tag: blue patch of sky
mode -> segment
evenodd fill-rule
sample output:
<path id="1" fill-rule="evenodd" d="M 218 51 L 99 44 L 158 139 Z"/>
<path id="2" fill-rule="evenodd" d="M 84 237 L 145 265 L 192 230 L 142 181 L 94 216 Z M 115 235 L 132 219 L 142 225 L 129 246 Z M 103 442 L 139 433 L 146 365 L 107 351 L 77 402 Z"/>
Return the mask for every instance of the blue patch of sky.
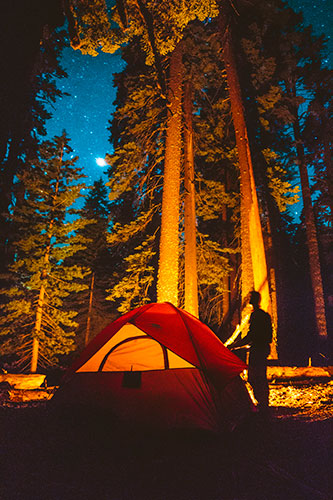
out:
<path id="1" fill-rule="evenodd" d="M 111 145 L 109 141 L 110 133 L 107 129 L 114 110 L 114 102 L 116 95 L 116 90 L 113 84 L 113 77 L 115 73 L 122 71 L 125 65 L 119 53 L 111 54 L 101 53 L 96 57 L 85 55 L 69 47 L 64 49 L 62 57 L 61 64 L 68 74 L 68 77 L 57 82 L 61 91 L 70 94 L 57 100 L 54 108 L 49 108 L 53 117 L 47 122 L 47 132 L 48 138 L 61 134 L 64 128 L 71 140 L 70 144 L 73 150 L 73 156 L 79 156 L 77 166 L 82 167 L 87 178 L 86 183 L 91 184 L 103 175 L 104 168 L 96 163 L 96 158 L 104 158 L 106 154 L 111 152 Z"/>

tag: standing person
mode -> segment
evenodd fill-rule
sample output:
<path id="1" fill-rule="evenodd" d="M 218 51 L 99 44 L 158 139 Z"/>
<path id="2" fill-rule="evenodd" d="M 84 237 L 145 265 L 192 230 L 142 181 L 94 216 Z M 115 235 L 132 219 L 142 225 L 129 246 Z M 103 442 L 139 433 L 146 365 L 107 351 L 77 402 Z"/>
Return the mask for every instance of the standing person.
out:
<path id="1" fill-rule="evenodd" d="M 269 388 L 267 378 L 267 358 L 270 352 L 270 344 L 272 340 L 272 327 L 271 318 L 269 314 L 260 308 L 260 302 L 261 298 L 260 293 L 252 290 L 249 303 L 253 306 L 253 311 L 250 317 L 250 324 L 248 333 L 244 338 L 237 340 L 230 346 L 231 348 L 244 346 L 250 344 L 248 375 L 248 380 L 253 389 L 254 395 L 258 403 L 258 410 L 262 413 L 267 413 L 269 405 Z"/>

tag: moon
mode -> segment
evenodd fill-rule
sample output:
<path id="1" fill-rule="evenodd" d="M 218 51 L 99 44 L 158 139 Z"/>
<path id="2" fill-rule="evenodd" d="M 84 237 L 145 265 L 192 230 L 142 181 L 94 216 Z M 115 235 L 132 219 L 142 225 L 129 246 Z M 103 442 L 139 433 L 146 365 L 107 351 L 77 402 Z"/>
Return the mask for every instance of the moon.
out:
<path id="1" fill-rule="evenodd" d="M 100 157 L 96 157 L 98 158 L 95 158 L 96 164 L 101 167 L 103 167 L 107 165 L 107 164 L 104 158 Z"/>

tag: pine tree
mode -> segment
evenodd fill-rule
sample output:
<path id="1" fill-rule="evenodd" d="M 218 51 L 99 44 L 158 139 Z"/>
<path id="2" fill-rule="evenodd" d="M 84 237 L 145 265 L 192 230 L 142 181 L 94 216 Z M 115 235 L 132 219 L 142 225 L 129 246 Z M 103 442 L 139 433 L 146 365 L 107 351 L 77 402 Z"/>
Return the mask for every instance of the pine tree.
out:
<path id="1" fill-rule="evenodd" d="M 321 68 L 319 74 L 313 75 L 313 81 L 312 85 L 314 92 L 313 98 L 309 106 L 304 125 L 303 135 L 304 135 L 307 148 L 307 160 L 311 165 L 314 170 L 314 182 L 313 189 L 316 193 L 316 198 L 315 205 L 317 222 L 321 221 L 321 225 L 332 226 L 333 220 L 333 164 L 331 151 L 333 139 L 332 112 L 333 102 L 331 88 L 332 90 L 333 71 L 326 68 Z"/>
<path id="2" fill-rule="evenodd" d="M 112 282 L 112 275 L 115 271 L 117 264 L 116 256 L 111 254 L 107 242 L 108 235 L 111 222 L 111 211 L 107 188 L 101 178 L 94 183 L 86 197 L 83 208 L 79 212 L 79 217 L 87 223 L 76 233 L 87 242 L 85 248 L 75 253 L 71 260 L 78 263 L 86 269 L 87 273 L 84 279 L 87 288 L 73 298 L 73 308 L 78 311 L 77 320 L 79 324 L 78 334 L 82 332 L 83 342 L 86 346 L 95 332 L 100 331 L 112 318 L 108 302 L 106 302 L 107 290 Z"/>
<path id="3" fill-rule="evenodd" d="M 24 194 L 22 185 L 17 182 L 16 174 L 22 171 L 27 163 L 37 154 L 39 136 L 46 135 L 45 122 L 50 116 L 45 104 L 53 104 L 62 93 L 56 88 L 56 81 L 66 76 L 58 61 L 64 44 L 64 32 L 59 29 L 64 20 L 58 1 L 46 6 L 40 1 L 33 10 L 28 3 L 13 1 L 3 6 L 1 13 L 1 26 L 2 40 L 1 65 L 4 69 L 0 84 L 0 112 L 2 117 L 0 127 L 0 265 L 3 272 L 14 256 L 11 245 L 13 232 L 10 211 L 15 204 L 19 203 Z"/>
<path id="4" fill-rule="evenodd" d="M 25 198 L 20 208 L 17 208 L 13 218 L 20 228 L 15 243 L 15 261 L 10 268 L 10 287 L 4 292 L 6 301 L 2 309 L 2 353 L 15 353 L 20 367 L 25 369 L 30 358 L 30 372 L 35 372 L 38 367 L 56 363 L 60 356 L 66 355 L 75 348 L 74 333 L 77 323 L 73 320 L 77 312 L 66 308 L 66 302 L 71 294 L 79 292 L 86 286 L 81 282 L 86 270 L 79 265 L 65 265 L 66 260 L 85 247 L 86 241 L 76 234 L 85 222 L 77 219 L 70 222 L 67 217 L 76 212 L 71 207 L 80 194 L 84 184 L 78 182 L 83 176 L 80 169 L 75 166 L 77 158 L 65 159 L 72 151 L 69 144 L 65 131 L 62 136 L 41 144 L 38 155 L 19 177 L 25 188 Z"/>
<path id="5" fill-rule="evenodd" d="M 117 250 L 125 256 L 124 277 L 111 291 L 109 298 L 120 302 L 121 312 L 154 298 L 154 282 L 157 265 L 156 256 L 158 249 L 158 234 L 162 178 L 164 154 L 164 131 L 166 127 L 163 103 L 158 98 L 158 92 L 153 83 L 154 72 L 139 63 L 140 59 L 133 47 L 126 49 L 125 55 L 128 65 L 123 74 L 115 77 L 118 85 L 117 110 L 111 125 L 112 136 L 115 152 L 108 156 L 112 210 L 116 215 L 115 221 L 120 221 L 112 229 L 109 241 Z M 210 242 L 206 235 L 198 237 L 201 286 L 202 305 L 206 300 L 206 295 L 202 294 L 204 288 L 210 288 L 212 294 L 215 285 L 219 286 L 227 260 L 222 254 L 217 242 Z M 208 195 L 213 192 L 212 181 L 207 189 L 203 189 L 204 179 L 196 183 L 196 189 L 201 185 L 198 203 L 202 218 L 221 209 L 218 197 L 224 191 L 214 187 L 214 197 Z M 198 110 L 206 102 L 202 99 L 203 69 L 213 65 L 215 54 L 213 51 L 195 71 L 195 77 L 191 78 L 196 88 L 195 102 Z M 179 305 L 184 305 L 183 260 L 183 239 L 180 237 Z M 190 35 L 186 41 L 186 52 L 187 66 L 198 65 L 201 61 L 193 49 L 193 44 L 189 46 Z M 204 305 L 201 310 L 205 317 L 211 316 Z M 203 28 L 196 36 L 199 41 L 204 35 Z M 181 215 L 180 236 L 184 231 L 183 219 Z M 205 51 L 210 52 L 208 39 L 205 43 Z M 182 203 L 185 188 L 181 183 Z M 145 265 L 142 269 L 142 253 L 143 249 Z M 217 162 L 219 158 L 217 151 L 216 156 Z M 198 123 L 203 122 L 201 117 Z"/>
<path id="6" fill-rule="evenodd" d="M 122 28 L 121 32 L 122 42 L 129 40 L 135 36 L 139 37 L 147 56 L 147 64 L 154 63 L 157 73 L 157 79 L 163 96 L 167 89 L 167 122 L 164 169 L 164 184 L 162 206 L 162 213 L 157 290 L 158 301 L 169 301 L 177 305 L 178 301 L 179 221 L 179 201 L 181 138 L 181 132 L 182 60 L 182 46 L 180 42 L 183 30 L 189 22 L 197 17 L 203 19 L 214 12 L 211 2 L 203 5 L 195 2 L 191 6 L 174 2 L 165 5 L 152 3 L 148 5 L 142 0 L 131 2 L 118 2 L 114 18 Z M 111 30 L 108 21 L 104 2 L 94 2 L 94 4 L 80 9 L 80 5 L 74 2 L 74 10 L 77 18 L 89 25 L 94 25 L 99 33 L 103 33 L 103 43 L 97 35 L 91 36 L 90 30 L 85 30 L 81 39 L 80 45 L 81 51 L 84 44 L 94 51 L 97 38 L 103 50 L 110 51 L 119 46 L 119 30 Z M 171 53 L 168 86 L 166 90 L 164 71 L 161 62 L 161 55 Z"/>
<path id="7" fill-rule="evenodd" d="M 288 207 L 298 201 L 297 188 L 291 187 L 295 180 L 291 173 L 292 161 L 289 151 L 293 148 L 289 137 L 281 134 L 283 109 L 280 102 L 283 90 L 280 86 L 279 75 L 280 69 L 278 56 L 272 47 L 276 45 L 274 41 L 277 36 L 275 23 L 283 14 L 285 8 L 277 2 L 255 6 L 248 6 L 235 25 L 235 32 L 237 43 L 237 54 L 240 61 L 240 79 L 243 92 L 246 96 L 245 105 L 246 120 L 250 125 L 248 129 L 254 168 L 254 174 L 258 197 L 269 275 L 269 288 L 272 306 L 271 311 L 274 328 L 274 340 L 278 331 L 280 339 L 291 331 L 287 310 L 289 301 L 288 296 L 290 269 L 287 270 L 290 252 L 288 238 L 285 229 L 285 217 L 282 213 L 287 213 Z"/>
<path id="8" fill-rule="evenodd" d="M 303 134 L 303 122 L 300 109 L 304 102 L 313 100 L 313 75 L 320 71 L 320 57 L 322 49 L 322 40 L 313 36 L 310 28 L 305 28 L 300 24 L 303 18 L 295 15 L 292 11 L 288 11 L 288 22 L 284 27 L 283 38 L 278 46 L 280 49 L 279 58 L 282 69 L 280 74 L 282 87 L 284 92 L 283 101 L 287 117 L 289 112 L 289 123 L 288 134 L 291 126 L 294 142 L 295 161 L 298 165 L 301 183 L 309 259 L 310 274 L 312 283 L 317 335 L 322 338 L 326 338 L 327 332 L 324 297 L 320 264 L 316 226 L 312 204 L 306 156 L 306 145 Z"/>
<path id="9" fill-rule="evenodd" d="M 161 173 L 163 166 L 164 148 L 165 110 L 156 87 L 156 75 L 153 69 L 145 65 L 144 56 L 139 48 L 132 45 L 123 50 L 123 56 L 128 64 L 126 69 L 114 79 L 118 87 L 117 101 L 118 106 L 110 128 L 114 153 L 107 156 L 111 207 L 113 222 L 108 241 L 117 264 L 112 278 L 114 285 L 109 290 L 109 300 L 114 301 L 120 312 L 126 311 L 130 308 L 156 299 L 156 271 L 157 267 L 156 256 L 158 249 L 158 229 L 160 222 L 161 189 L 162 185 Z"/>
<path id="10" fill-rule="evenodd" d="M 304 27 L 302 16 L 296 14 L 285 5 L 278 2 L 273 2 L 263 8 L 265 15 L 260 23 L 255 22 L 258 20 L 257 12 L 253 15 L 252 34 L 252 42 L 246 41 L 244 47 L 251 63 L 260 70 L 253 71 L 253 85 L 261 94 L 257 98 L 262 129 L 260 143 L 265 135 L 270 144 L 269 148 L 276 151 L 290 173 L 298 164 L 301 175 L 302 194 L 305 208 L 309 251 L 315 300 L 318 329 L 324 336 L 325 310 L 321 282 L 315 222 L 311 205 L 311 196 L 306 164 L 309 160 L 309 148 L 304 130 L 304 117 L 309 116 L 312 102 L 316 101 L 317 90 L 321 85 L 317 83 L 328 75 L 321 72 L 320 62 L 322 47 L 322 39 L 314 37 L 310 28 Z M 272 204 L 266 196 L 268 204 L 272 222 L 273 218 Z M 275 237 L 274 245 L 277 249 L 280 243 Z M 267 75 L 270 71 L 269 82 L 271 86 L 267 86 Z M 318 139 L 324 131 L 317 130 Z M 284 275 L 285 284 L 292 285 Z M 285 303 L 281 309 L 286 310 Z M 328 179 L 324 173 L 323 178 Z"/>
<path id="11" fill-rule="evenodd" d="M 221 33 L 223 40 L 223 56 L 227 77 L 238 154 L 239 160 L 241 196 L 241 239 L 242 261 L 242 301 L 244 305 L 251 290 L 255 289 L 262 294 L 262 307 L 267 310 L 271 309 L 269 292 L 266 259 L 259 213 L 258 203 L 248 136 L 243 107 L 241 91 L 233 47 L 230 19 L 231 15 L 229 2 L 222 2 L 219 21 Z"/>

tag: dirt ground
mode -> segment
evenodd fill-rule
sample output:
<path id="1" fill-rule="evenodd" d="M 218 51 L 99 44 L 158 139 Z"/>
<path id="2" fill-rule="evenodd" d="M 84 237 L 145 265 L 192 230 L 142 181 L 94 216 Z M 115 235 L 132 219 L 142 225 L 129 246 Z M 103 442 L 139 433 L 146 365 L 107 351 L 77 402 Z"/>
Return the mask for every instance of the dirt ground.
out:
<path id="1" fill-rule="evenodd" d="M 172 432 L 161 435 L 121 427 L 113 422 L 95 417 L 91 419 L 82 414 L 66 419 L 53 411 L 49 403 L 8 403 L 0 408 L 0 500 L 7 500 L 233 500 L 332 500 L 333 398 L 333 381 L 324 383 L 270 385 L 272 418 L 264 420 L 255 415 L 231 434 L 220 436 L 202 432 Z"/>

